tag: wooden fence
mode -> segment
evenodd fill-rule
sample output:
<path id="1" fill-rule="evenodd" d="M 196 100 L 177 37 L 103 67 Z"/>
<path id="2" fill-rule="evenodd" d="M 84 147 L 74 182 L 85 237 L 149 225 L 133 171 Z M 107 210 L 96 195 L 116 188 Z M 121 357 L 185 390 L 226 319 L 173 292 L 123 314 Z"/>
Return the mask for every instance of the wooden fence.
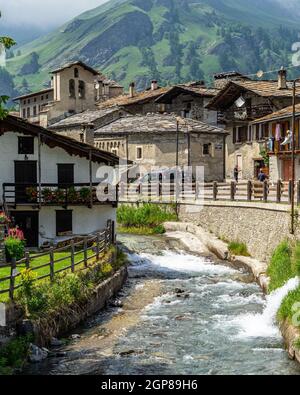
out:
<path id="1" fill-rule="evenodd" d="M 0 276 L 0 295 L 8 294 L 10 300 L 13 300 L 15 291 L 23 286 L 18 281 L 21 275 L 20 270 L 27 268 L 32 270 L 33 272 L 37 272 L 43 270 L 47 273 L 37 276 L 33 281 L 39 281 L 48 278 L 53 282 L 57 274 L 70 270 L 73 273 L 88 268 L 88 261 L 94 259 L 99 260 L 100 254 L 106 251 L 114 242 L 114 223 L 109 220 L 106 229 L 91 236 L 84 237 L 79 241 L 70 240 L 70 244 L 60 248 L 51 248 L 45 252 L 31 256 L 27 251 L 24 258 L 18 261 L 14 260 L 9 264 L 1 265 L 0 271 L 9 267 L 10 274 L 6 276 Z M 46 263 L 35 265 L 34 261 L 45 257 Z M 67 252 L 65 256 L 56 259 L 54 254 Z M 8 288 L 1 289 L 1 283 L 8 283 Z M 57 267 L 64 262 L 67 264 L 62 267 Z M 78 260 L 75 258 L 81 255 L 84 256 Z M 83 267 L 78 268 L 79 264 Z"/>
<path id="2" fill-rule="evenodd" d="M 157 203 L 170 203 L 175 202 L 189 204 L 199 204 L 201 200 L 249 202 L 253 201 L 271 203 L 277 203 L 290 204 L 292 200 L 293 185 L 292 181 L 288 182 L 279 181 L 275 183 L 268 182 L 248 181 L 237 182 L 233 181 L 231 182 L 223 182 L 199 183 L 201 182 L 171 184 L 163 183 L 148 183 L 132 184 L 120 183 L 118 190 L 118 199 L 120 203 L 148 202 Z M 294 196 L 296 204 L 300 204 L 300 180 L 294 186 Z"/>

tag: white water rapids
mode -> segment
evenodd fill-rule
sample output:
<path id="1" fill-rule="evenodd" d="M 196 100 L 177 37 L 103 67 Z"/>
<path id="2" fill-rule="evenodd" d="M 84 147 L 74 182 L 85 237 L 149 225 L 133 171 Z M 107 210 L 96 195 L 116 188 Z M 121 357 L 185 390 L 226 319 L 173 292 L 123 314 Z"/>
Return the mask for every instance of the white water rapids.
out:
<path id="1" fill-rule="evenodd" d="M 124 303 L 124 308 L 110 308 L 88 321 L 82 329 L 82 339 L 75 344 L 75 351 L 66 350 L 68 355 L 63 359 L 48 361 L 44 369 L 49 374 L 69 374 L 73 372 L 104 375 L 108 374 L 127 375 L 136 374 L 163 375 L 167 374 L 224 375 L 287 375 L 300 374 L 299 366 L 288 358 L 276 321 L 276 314 L 284 297 L 299 285 L 299 279 L 292 279 L 283 287 L 266 298 L 257 284 L 253 282 L 249 275 L 211 257 L 191 255 L 177 250 L 178 246 L 173 244 L 168 238 L 123 235 L 118 238 L 134 253 L 129 253 L 129 279 L 119 296 Z M 125 316 L 135 311 L 130 302 L 131 295 L 139 294 L 143 299 L 143 289 L 151 293 L 151 289 L 157 290 L 151 299 L 144 297 L 147 301 L 136 314 L 138 318 L 136 324 L 123 331 L 116 338 L 112 332 L 112 355 L 100 355 L 98 348 L 101 344 L 101 340 L 96 340 L 103 335 L 103 325 L 108 325 L 116 320 L 121 325 Z M 40 372 L 41 366 L 35 368 Z"/>

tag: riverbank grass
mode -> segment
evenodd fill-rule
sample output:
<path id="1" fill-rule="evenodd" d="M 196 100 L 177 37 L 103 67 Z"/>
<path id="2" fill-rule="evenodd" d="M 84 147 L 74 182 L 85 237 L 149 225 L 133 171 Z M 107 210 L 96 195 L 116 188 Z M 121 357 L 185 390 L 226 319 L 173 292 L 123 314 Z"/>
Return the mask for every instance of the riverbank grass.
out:
<path id="1" fill-rule="evenodd" d="M 273 254 L 269 265 L 267 273 L 270 278 L 269 291 L 270 293 L 282 287 L 290 280 L 300 275 L 300 242 L 283 241 L 276 249 Z M 291 323 L 300 309 L 296 307 L 300 305 L 300 286 L 294 290 L 289 292 L 282 302 L 277 314 L 279 321 L 289 320 Z"/>
<path id="2" fill-rule="evenodd" d="M 228 248 L 231 254 L 238 256 L 250 257 L 251 256 L 249 252 L 246 244 L 238 241 L 234 241 L 229 243 Z"/>
<path id="3" fill-rule="evenodd" d="M 71 259 L 70 257 L 71 251 L 64 251 L 62 252 L 58 252 L 54 254 L 54 259 L 60 262 L 55 262 L 55 270 L 60 270 L 70 266 L 71 264 Z M 49 254 L 41 257 L 35 258 L 36 254 L 31 254 L 31 260 L 30 264 L 32 269 L 39 266 L 45 265 L 50 262 Z M 50 275 L 50 264 L 48 266 L 35 270 L 35 273 L 39 276 Z M 10 267 L 0 268 L 0 278 L 10 276 Z M 83 252 L 75 255 L 75 265 L 79 262 L 83 260 L 84 256 Z M 9 280 L 0 283 L 0 290 L 9 289 Z M 0 302 L 4 302 L 8 301 L 8 293 L 0 295 Z M 17 267 L 18 271 L 21 271 L 25 269 L 25 263 Z M 93 251 L 88 251 L 88 259 L 95 253 Z M 20 277 L 16 277 L 16 285 L 20 285 Z M 94 263 L 90 261 L 87 263 Z"/>
<path id="4" fill-rule="evenodd" d="M 165 205 L 165 206 L 147 203 L 139 206 L 125 205 L 120 206 L 117 211 L 118 231 L 122 233 L 142 234 L 144 235 L 161 234 L 166 233 L 163 224 L 165 222 L 177 221 L 177 216 L 173 205 Z"/>

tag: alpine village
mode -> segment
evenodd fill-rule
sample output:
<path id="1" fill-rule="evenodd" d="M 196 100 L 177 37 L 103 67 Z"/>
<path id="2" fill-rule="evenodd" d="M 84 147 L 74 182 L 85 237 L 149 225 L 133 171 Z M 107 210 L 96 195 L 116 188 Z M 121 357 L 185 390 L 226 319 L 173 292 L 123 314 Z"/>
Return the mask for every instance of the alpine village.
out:
<path id="1" fill-rule="evenodd" d="M 173 0 L 99 0 L 99 7 L 86 12 L 57 30 L 20 44 L 8 37 L 0 37 L 0 375 L 300 375 L 300 77 L 300 67 L 291 63 L 293 42 L 297 40 L 297 19 L 290 9 L 273 0 L 249 3 L 245 1 Z M 171 52 L 166 56 L 166 44 Z"/>

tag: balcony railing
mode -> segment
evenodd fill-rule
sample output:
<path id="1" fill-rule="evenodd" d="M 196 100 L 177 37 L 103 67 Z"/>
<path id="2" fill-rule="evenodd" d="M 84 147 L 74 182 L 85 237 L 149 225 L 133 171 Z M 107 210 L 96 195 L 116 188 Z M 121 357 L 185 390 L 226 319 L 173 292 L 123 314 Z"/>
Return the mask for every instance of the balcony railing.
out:
<path id="1" fill-rule="evenodd" d="M 258 106 L 245 107 L 233 109 L 228 110 L 223 112 L 221 111 L 218 112 L 218 123 L 226 123 L 226 121 L 234 121 L 232 120 L 239 121 L 237 120 L 244 121 L 249 121 L 257 119 L 263 117 L 272 113 L 273 111 L 272 107 L 269 105 L 256 105 Z"/>
<path id="2" fill-rule="evenodd" d="M 92 184 L 92 189 L 89 183 L 85 183 L 67 184 L 69 185 L 42 183 L 41 185 L 37 184 L 13 183 L 3 183 L 3 201 L 6 206 L 28 205 L 49 206 L 58 206 L 67 207 L 71 205 L 77 205 L 90 207 L 94 204 L 102 204 L 106 203 L 105 199 L 100 202 L 96 194 L 98 183 Z M 109 203 L 112 203 L 111 198 Z"/>

